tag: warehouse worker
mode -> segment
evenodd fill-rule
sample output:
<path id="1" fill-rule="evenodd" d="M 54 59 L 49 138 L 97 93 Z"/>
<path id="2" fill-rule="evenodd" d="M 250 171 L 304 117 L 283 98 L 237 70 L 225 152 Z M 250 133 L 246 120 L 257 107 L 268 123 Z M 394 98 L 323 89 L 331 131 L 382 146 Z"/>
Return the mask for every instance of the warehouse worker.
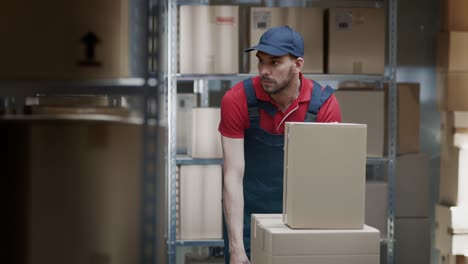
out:
<path id="1" fill-rule="evenodd" d="M 301 73 L 304 63 L 304 44 L 302 36 L 288 26 L 270 28 L 260 39 L 259 44 L 244 51 L 249 52 L 255 50 L 258 61 L 259 76 L 245 80 L 235 85 L 224 95 L 221 105 L 221 120 L 218 128 L 221 133 L 224 159 L 223 204 L 223 231 L 224 235 L 226 263 L 236 264 L 241 263 L 250 263 L 250 219 L 252 213 L 282 213 L 283 183 L 283 151 L 285 122 L 341 122 L 341 115 L 339 105 L 331 87 L 323 87 L 316 82 L 305 78 Z"/>

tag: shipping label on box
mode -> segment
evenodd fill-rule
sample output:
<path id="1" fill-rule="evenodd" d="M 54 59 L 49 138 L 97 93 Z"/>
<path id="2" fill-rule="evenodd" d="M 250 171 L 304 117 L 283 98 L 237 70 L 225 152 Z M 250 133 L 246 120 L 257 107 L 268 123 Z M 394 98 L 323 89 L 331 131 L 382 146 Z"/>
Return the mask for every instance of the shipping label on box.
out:
<path id="1" fill-rule="evenodd" d="M 366 142 L 366 124 L 328 123 L 307 123 L 291 122 L 286 124 L 284 160 L 284 181 L 283 206 L 284 218 L 287 225 L 293 228 L 329 228 L 333 229 L 344 228 L 351 228 L 362 229 L 364 224 L 365 184 Z"/>
<path id="2" fill-rule="evenodd" d="M 329 25 L 328 54 L 328 73 L 343 74 L 384 74 L 385 58 L 385 12 L 383 8 L 330 8 L 328 21 Z"/>
<path id="3" fill-rule="evenodd" d="M 302 70 L 303 73 L 324 73 L 323 57 L 324 59 L 323 36 L 323 14 L 324 12 L 322 8 L 309 8 L 287 7 L 268 8 L 266 7 L 251 7 L 250 46 L 257 45 L 262 34 L 270 28 L 273 27 L 287 25 L 300 33 L 304 40 L 304 66 Z M 250 73 L 258 73 L 258 61 L 255 50 L 250 53 Z"/>

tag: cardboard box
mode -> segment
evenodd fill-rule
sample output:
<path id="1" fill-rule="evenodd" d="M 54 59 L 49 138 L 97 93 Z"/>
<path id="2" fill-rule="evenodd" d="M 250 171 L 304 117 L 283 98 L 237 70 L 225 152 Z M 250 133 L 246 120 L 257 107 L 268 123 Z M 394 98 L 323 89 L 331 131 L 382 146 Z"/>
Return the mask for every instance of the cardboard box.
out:
<path id="1" fill-rule="evenodd" d="M 395 205 L 395 217 L 429 217 L 429 206 L 430 202 L 429 197 L 430 184 L 429 163 L 429 156 L 420 152 L 419 154 L 408 154 L 396 157 L 396 174 Z"/>
<path id="2" fill-rule="evenodd" d="M 177 135 L 176 142 L 176 148 L 178 154 L 186 154 L 188 146 L 189 139 L 191 135 L 191 126 L 192 114 L 193 108 L 197 106 L 197 96 L 194 94 L 183 93 L 177 94 L 177 98 L 176 135 Z"/>
<path id="3" fill-rule="evenodd" d="M 300 33 L 304 40 L 304 62 L 303 73 L 324 73 L 324 68 L 323 62 L 324 60 L 324 55 L 323 38 L 324 34 L 323 19 L 324 12 L 322 8 L 283 7 L 282 8 L 256 7 L 252 7 L 250 14 L 250 46 L 257 45 L 262 34 L 267 30 L 272 27 L 287 25 Z M 255 50 L 250 53 L 250 73 L 258 73 L 258 61 Z"/>
<path id="4" fill-rule="evenodd" d="M 362 229 L 364 225 L 366 142 L 366 125 L 362 124 L 330 123 L 313 123 L 292 122 L 286 123 L 284 161 L 284 177 L 283 210 L 285 223 L 292 228 L 352 229 Z"/>
<path id="5" fill-rule="evenodd" d="M 373 182 L 370 181 L 366 182 L 365 205 L 365 224 L 372 227 L 377 228 L 380 232 L 381 238 L 385 239 L 387 235 L 387 220 L 388 198 L 388 186 L 386 182 Z"/>
<path id="6" fill-rule="evenodd" d="M 404 218 L 398 219 L 395 220 L 395 238 L 397 242 L 395 244 L 395 263 L 402 264 L 430 263 L 430 245 L 431 241 L 430 236 L 430 221 L 426 218 Z"/>
<path id="7" fill-rule="evenodd" d="M 437 66 L 439 70 L 448 71 L 468 71 L 468 52 L 466 48 L 468 45 L 468 32 L 458 31 L 451 31 L 447 32 L 443 32 L 439 33 L 438 40 L 437 62 Z"/>
<path id="8" fill-rule="evenodd" d="M 215 257 L 209 256 L 201 256 L 193 254 L 186 254 L 185 257 L 185 262 L 183 263 L 190 264 L 224 264 L 225 262 L 224 256 L 219 256 Z"/>
<path id="9" fill-rule="evenodd" d="M 384 146 L 385 142 L 384 138 L 385 116 L 385 104 L 384 100 L 385 98 L 384 91 L 380 90 L 337 90 L 334 94 L 339 102 L 342 115 L 342 122 L 349 123 L 359 123 L 367 125 L 367 150 L 366 152 L 368 157 L 381 157 L 385 155 L 384 150 Z"/>
<path id="10" fill-rule="evenodd" d="M 273 218 L 265 219 L 252 214 L 251 252 L 252 250 L 251 260 L 253 264 L 277 264 L 296 263 L 300 264 L 313 263 L 324 263 L 331 264 L 346 263 L 365 264 L 370 263 L 375 264 L 379 263 L 379 231 L 374 228 L 365 225 L 362 229 L 347 229 L 336 230 L 316 229 L 292 229 L 284 224 L 280 214 Z"/>
<path id="11" fill-rule="evenodd" d="M 468 205 L 468 195 L 466 191 L 468 187 L 468 172 L 467 174 L 468 166 L 468 134 L 462 133 L 456 133 L 454 136 L 454 143 L 455 147 L 448 147 L 448 155 L 446 156 L 441 155 L 440 166 L 439 202 L 446 205 L 455 206 L 459 206 Z"/>
<path id="12" fill-rule="evenodd" d="M 179 239 L 222 239 L 222 169 L 221 165 L 181 165 L 180 170 L 179 181 L 180 185 L 179 196 L 179 226 L 180 232 L 177 234 Z"/>
<path id="13" fill-rule="evenodd" d="M 179 72 L 185 74 L 231 74 L 239 72 L 239 6 L 219 6 L 197 5 L 182 5 L 179 10 Z"/>
<path id="14" fill-rule="evenodd" d="M 468 128 L 468 112 L 466 111 L 455 111 L 453 114 L 454 122 L 453 120 L 455 129 L 460 129 L 460 132 L 466 131 L 467 130 L 462 130 Z"/>
<path id="15" fill-rule="evenodd" d="M 445 235 L 460 234 L 468 234 L 468 207 L 464 206 L 447 206 L 440 204 L 435 204 L 435 215 L 436 237 L 439 233 L 441 238 Z M 440 247 L 441 251 L 445 248 Z"/>
<path id="16" fill-rule="evenodd" d="M 32 0 L 20 1 L 3 2 L 0 11 L 0 32 L 8 36 L 9 41 L 5 41 L 0 52 L 2 59 L 0 66 L 0 80 L 37 80 L 100 79 L 130 77 L 129 38 L 129 0 L 96 0 L 69 1 L 65 6 L 62 1 L 54 0 L 36 1 Z"/>
<path id="17" fill-rule="evenodd" d="M 468 31 L 468 19 L 466 15 L 466 10 L 468 10 L 468 5 L 467 1 L 463 0 L 442 0 L 440 2 L 441 6 L 440 10 L 441 10 L 440 16 L 441 20 L 441 30 L 446 31 L 455 30 Z"/>
<path id="18" fill-rule="evenodd" d="M 398 83 L 397 86 L 397 154 L 418 153 L 420 149 L 420 138 L 419 134 L 420 130 L 420 87 L 419 83 Z M 388 139 L 388 87 L 386 87 L 385 110 L 385 139 Z M 384 147 L 384 153 L 388 152 L 388 141 L 385 141 Z"/>
<path id="19" fill-rule="evenodd" d="M 437 104 L 440 111 L 468 111 L 468 72 L 450 72 L 438 70 L 436 74 L 437 84 Z"/>
<path id="20" fill-rule="evenodd" d="M 385 65 L 386 29 L 385 10 L 382 8 L 329 8 L 328 27 L 329 36 L 328 43 L 328 73 L 339 74 L 383 74 Z"/>
<path id="21" fill-rule="evenodd" d="M 24 262 L 29 264 L 46 263 L 55 264 L 68 263 L 72 264 L 108 262 L 123 263 L 138 263 L 140 254 L 141 205 L 140 201 L 142 137 L 141 126 L 90 122 L 37 122 L 23 127 L 26 131 L 27 151 L 21 155 L 28 170 L 22 186 L 26 191 L 22 195 L 25 204 L 16 208 L 21 216 L 18 223 L 25 224 L 19 229 L 24 233 L 15 237 L 25 257 Z"/>
<path id="22" fill-rule="evenodd" d="M 221 137 L 217 129 L 220 121 L 220 108 L 193 108 L 192 115 L 191 130 L 191 134 L 187 151 L 190 156 L 194 158 L 222 158 Z"/>
<path id="23" fill-rule="evenodd" d="M 439 252 L 439 262 L 437 263 L 446 264 L 467 264 L 468 262 L 468 257 L 461 255 L 453 255 L 449 253 Z"/>

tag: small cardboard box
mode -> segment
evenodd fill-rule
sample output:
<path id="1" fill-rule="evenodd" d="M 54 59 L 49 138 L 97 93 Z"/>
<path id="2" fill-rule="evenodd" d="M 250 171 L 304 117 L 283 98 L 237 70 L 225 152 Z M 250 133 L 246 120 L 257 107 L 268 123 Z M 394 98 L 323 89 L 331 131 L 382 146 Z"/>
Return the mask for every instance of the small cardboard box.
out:
<path id="1" fill-rule="evenodd" d="M 284 204 L 283 208 L 284 220 L 289 227 L 294 228 L 350 229 L 362 229 L 364 225 L 366 146 L 366 125 L 362 124 L 330 123 L 313 123 L 291 122 L 286 124 L 284 160 Z"/>
<path id="2" fill-rule="evenodd" d="M 323 20 L 324 12 L 322 8 L 283 7 L 252 7 L 250 14 L 250 46 L 257 45 L 262 34 L 267 30 L 272 27 L 287 25 L 301 34 L 304 40 L 304 62 L 303 73 L 324 73 L 324 47 L 323 40 L 324 22 Z M 250 73 L 258 73 L 258 60 L 255 54 L 257 53 L 253 50 L 250 54 Z"/>
<path id="3" fill-rule="evenodd" d="M 239 72 L 239 6 L 181 5 L 179 15 L 179 72 L 185 74 L 231 74 Z"/>
<path id="4" fill-rule="evenodd" d="M 222 158 L 221 136 L 218 131 L 218 127 L 220 120 L 220 108 L 193 108 L 192 113 L 191 126 L 191 130 L 187 152 L 190 157 L 197 158 Z"/>
<path id="5" fill-rule="evenodd" d="M 383 74 L 385 63 L 385 33 L 386 35 L 385 10 L 382 8 L 329 8 L 328 27 L 328 73 L 339 74 Z"/>
<path id="6" fill-rule="evenodd" d="M 385 134 L 384 130 L 385 124 L 385 98 L 384 91 L 380 90 L 349 90 L 339 90 L 334 93 L 339 102 L 342 115 L 342 122 L 349 123 L 359 123 L 367 125 L 367 148 L 366 152 L 368 157 L 381 157 L 385 155 L 384 150 L 384 146 L 385 142 L 384 138 Z"/>

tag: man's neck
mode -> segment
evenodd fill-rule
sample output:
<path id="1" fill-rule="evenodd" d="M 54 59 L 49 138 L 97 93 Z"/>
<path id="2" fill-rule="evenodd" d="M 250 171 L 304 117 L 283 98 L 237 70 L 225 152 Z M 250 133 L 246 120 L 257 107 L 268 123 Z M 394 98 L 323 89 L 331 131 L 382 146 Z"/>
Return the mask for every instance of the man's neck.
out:
<path id="1" fill-rule="evenodd" d="M 281 110 L 283 112 L 285 112 L 291 104 L 299 95 L 301 87 L 301 81 L 299 76 L 296 76 L 291 83 L 290 86 L 283 90 L 277 94 L 269 95 L 272 99 L 278 106 Z"/>

